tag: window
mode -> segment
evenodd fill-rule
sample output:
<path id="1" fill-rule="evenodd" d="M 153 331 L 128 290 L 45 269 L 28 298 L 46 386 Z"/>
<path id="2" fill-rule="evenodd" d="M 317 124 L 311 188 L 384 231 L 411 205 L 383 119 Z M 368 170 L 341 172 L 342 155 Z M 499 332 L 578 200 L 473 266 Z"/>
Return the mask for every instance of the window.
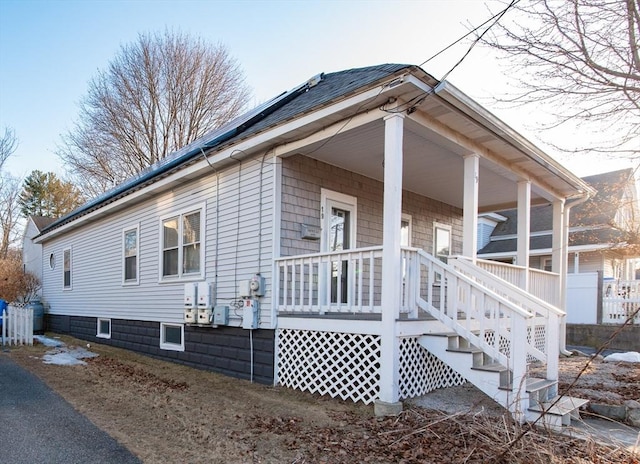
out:
<path id="1" fill-rule="evenodd" d="M 401 246 L 411 247 L 411 224 L 412 220 L 411 216 L 406 214 L 402 214 L 401 223 Z"/>
<path id="2" fill-rule="evenodd" d="M 102 338 L 111 339 L 111 319 L 97 318 L 97 337 Z"/>
<path id="3" fill-rule="evenodd" d="M 72 270 L 71 257 L 71 250 L 72 249 L 68 248 L 63 250 L 63 289 L 72 289 L 72 283 L 71 274 Z"/>
<path id="4" fill-rule="evenodd" d="M 139 236 L 138 227 L 123 230 L 123 282 L 126 284 L 138 284 L 138 234 Z"/>
<path id="5" fill-rule="evenodd" d="M 161 246 L 162 251 L 161 266 L 161 278 L 169 277 L 202 276 L 202 254 L 201 239 L 202 233 L 201 210 L 197 210 L 162 219 Z"/>
<path id="6" fill-rule="evenodd" d="M 160 348 L 165 350 L 184 351 L 184 325 L 179 324 L 160 323 Z"/>
<path id="7" fill-rule="evenodd" d="M 51 253 L 49 257 L 49 266 L 52 271 L 53 269 L 54 271 L 56 262 L 54 253 Z"/>
<path id="8" fill-rule="evenodd" d="M 434 255 L 442 261 L 446 263 L 448 257 L 451 253 L 451 226 L 436 223 L 434 226 Z"/>
<path id="9" fill-rule="evenodd" d="M 552 259 L 546 258 L 543 261 L 543 270 L 546 271 L 551 272 L 552 270 Z"/>

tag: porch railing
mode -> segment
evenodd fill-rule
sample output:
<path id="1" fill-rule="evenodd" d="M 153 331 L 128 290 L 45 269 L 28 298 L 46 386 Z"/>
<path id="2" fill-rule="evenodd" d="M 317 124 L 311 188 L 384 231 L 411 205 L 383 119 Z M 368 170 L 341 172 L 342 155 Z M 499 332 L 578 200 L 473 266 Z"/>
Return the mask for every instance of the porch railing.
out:
<path id="1" fill-rule="evenodd" d="M 489 273 L 463 260 L 448 264 L 421 250 L 415 249 L 404 251 L 415 255 L 416 267 L 411 283 L 418 305 L 460 335 L 502 364 L 512 369 L 514 382 L 524 379 L 527 361 L 536 360 L 546 364 L 548 379 L 556 380 L 559 354 L 559 318 L 565 313 L 513 286 L 506 284 Z"/>
<path id="2" fill-rule="evenodd" d="M 494 261 L 477 259 L 475 265 L 506 281 L 532 294 L 538 298 L 556 307 L 560 305 L 560 276 L 555 273 L 508 264 Z M 525 282 L 528 276 L 528 287 L 525 287 Z M 457 259 L 467 259 L 461 257 Z"/>
<path id="3" fill-rule="evenodd" d="M 276 300 L 279 312 L 324 314 L 329 312 L 346 313 L 381 313 L 380 291 L 382 270 L 382 246 L 336 252 L 308 254 L 276 259 Z"/>
<path id="4" fill-rule="evenodd" d="M 640 311 L 637 311 L 640 306 L 640 281 L 636 280 L 630 281 L 606 280 L 603 282 L 602 305 L 602 322 L 612 324 L 621 324 L 631 317 L 631 324 L 640 324 Z"/>
<path id="5" fill-rule="evenodd" d="M 527 361 L 537 360 L 547 364 L 548 379 L 557 380 L 560 323 L 565 314 L 557 308 L 464 259 L 451 259 L 448 265 L 422 250 L 411 248 L 402 248 L 402 271 L 397 283 L 401 288 L 400 312 L 408 313 L 410 319 L 417 317 L 420 309 L 430 314 L 483 350 L 491 357 L 513 370 L 514 382 L 525 374 Z M 275 296 L 279 313 L 305 314 L 348 313 L 381 313 L 382 246 L 327 253 L 317 253 L 276 259 Z"/>

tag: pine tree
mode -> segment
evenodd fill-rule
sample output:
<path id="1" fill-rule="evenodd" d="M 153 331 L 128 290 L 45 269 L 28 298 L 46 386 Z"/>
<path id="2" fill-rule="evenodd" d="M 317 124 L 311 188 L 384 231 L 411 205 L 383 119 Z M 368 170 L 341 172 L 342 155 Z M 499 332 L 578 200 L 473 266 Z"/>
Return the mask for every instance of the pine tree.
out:
<path id="1" fill-rule="evenodd" d="M 51 172 L 45 173 L 35 169 L 24 181 L 24 187 L 19 198 L 19 203 L 22 214 L 26 217 L 32 216 L 59 217 L 70 212 L 82 203 L 82 198 L 77 188 L 69 182 L 64 181 L 58 178 L 55 173 Z"/>

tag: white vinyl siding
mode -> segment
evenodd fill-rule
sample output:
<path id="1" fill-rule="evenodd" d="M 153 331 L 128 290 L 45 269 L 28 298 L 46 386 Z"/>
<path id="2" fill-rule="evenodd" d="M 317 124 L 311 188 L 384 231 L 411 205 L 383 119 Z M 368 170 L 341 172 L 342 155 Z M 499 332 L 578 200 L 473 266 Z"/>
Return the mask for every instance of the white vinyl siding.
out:
<path id="1" fill-rule="evenodd" d="M 203 234 L 200 239 L 202 250 L 201 273 L 192 280 L 209 282 L 216 291 L 214 304 L 228 304 L 237 297 L 238 282 L 259 273 L 266 278 L 267 295 L 260 300 L 260 328 L 273 328 L 275 322 L 271 317 L 271 288 L 273 237 L 273 163 L 261 163 L 261 158 L 243 162 L 241 176 L 237 164 L 219 172 L 186 181 L 182 180 L 163 192 L 157 192 L 106 217 L 96 220 L 43 243 L 43 253 L 47 258 L 52 252 L 62 258 L 62 249 L 73 245 L 73 299 L 61 291 L 61 262 L 54 272 L 44 265 L 43 290 L 51 314 L 163 322 L 178 324 L 183 322 L 184 279 L 173 279 L 159 283 L 161 256 L 160 251 L 161 219 L 202 208 Z M 131 228 L 132 224 L 139 224 L 138 249 L 138 286 L 122 285 L 122 231 Z M 230 325 L 241 326 L 241 316 L 231 312 Z"/>

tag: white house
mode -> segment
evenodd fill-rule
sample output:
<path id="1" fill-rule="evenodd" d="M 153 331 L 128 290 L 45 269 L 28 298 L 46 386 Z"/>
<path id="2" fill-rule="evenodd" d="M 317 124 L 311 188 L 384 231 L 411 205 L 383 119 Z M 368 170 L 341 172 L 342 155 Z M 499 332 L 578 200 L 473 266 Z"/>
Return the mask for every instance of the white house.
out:
<path id="1" fill-rule="evenodd" d="M 53 218 L 38 216 L 30 216 L 27 220 L 23 237 L 22 259 L 24 270 L 33 274 L 42 282 L 42 268 L 43 264 L 42 253 L 42 245 L 33 241 L 33 238 L 40 234 L 43 229 L 55 221 Z M 41 297 L 41 289 L 39 289 L 36 294 Z"/>
<path id="2" fill-rule="evenodd" d="M 34 241 L 43 246 L 43 282 L 50 329 L 232 375 L 376 405 L 376 413 L 396 412 L 404 399 L 441 387 L 471 381 L 522 420 L 532 419 L 555 394 L 563 315 L 561 291 L 566 270 L 566 238 L 562 224 L 572 203 L 594 193 L 592 188 L 447 82 L 440 82 L 415 65 L 388 64 L 319 75 L 187 146 L 160 163 L 45 228 Z M 478 212 L 497 210 L 499 206 L 519 208 L 518 253 L 520 266 L 490 265 L 476 261 Z M 551 203 L 553 210 L 553 272 L 540 272 L 527 268 L 530 206 Z M 547 364 L 547 379 L 525 380 L 527 363 L 535 360 Z M 556 409 L 552 425 L 567 423 L 570 412 L 582 402 L 572 401 Z"/>

